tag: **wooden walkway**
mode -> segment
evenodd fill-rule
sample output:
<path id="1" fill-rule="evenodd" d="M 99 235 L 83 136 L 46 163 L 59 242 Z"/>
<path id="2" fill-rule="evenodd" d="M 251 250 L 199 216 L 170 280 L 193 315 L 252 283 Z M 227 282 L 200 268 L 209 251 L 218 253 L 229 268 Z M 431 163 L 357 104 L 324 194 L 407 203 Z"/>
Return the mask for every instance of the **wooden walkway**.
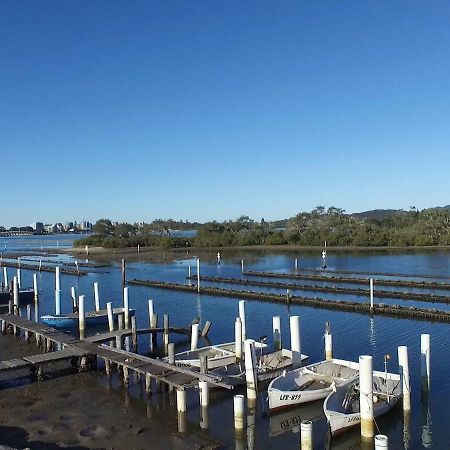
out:
<path id="1" fill-rule="evenodd" d="M 105 366 L 110 367 L 111 362 L 122 368 L 125 376 L 130 370 L 145 376 L 146 384 L 154 379 L 176 389 L 198 388 L 198 381 L 205 381 L 214 386 L 227 389 L 233 389 L 232 385 L 219 376 L 211 374 L 205 374 L 186 368 L 176 366 L 163 361 L 105 345 L 98 345 L 99 342 L 113 341 L 117 337 L 123 337 L 132 335 L 133 331 L 129 329 L 119 330 L 90 337 L 84 340 L 80 340 L 74 337 L 42 324 L 33 322 L 18 316 L 7 314 L 0 314 L 0 320 L 2 324 L 2 330 L 9 326 L 15 329 L 16 336 L 20 331 L 35 335 L 36 341 L 41 340 L 44 344 L 44 351 L 47 347 L 46 342 L 50 342 L 59 346 L 62 350 L 5 361 L 0 361 L 0 372 L 28 368 L 36 369 L 43 365 L 74 358 L 96 357 L 105 360 Z M 137 330 L 142 333 L 164 331 L 163 328 Z M 177 328 L 171 327 L 168 332 L 176 332 Z"/>

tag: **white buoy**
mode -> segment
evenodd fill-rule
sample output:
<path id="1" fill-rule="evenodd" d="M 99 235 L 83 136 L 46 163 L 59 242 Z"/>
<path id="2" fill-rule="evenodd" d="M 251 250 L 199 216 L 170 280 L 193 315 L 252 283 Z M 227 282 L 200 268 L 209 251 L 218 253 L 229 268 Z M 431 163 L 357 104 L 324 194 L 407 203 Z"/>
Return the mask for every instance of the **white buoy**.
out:
<path id="1" fill-rule="evenodd" d="M 85 337 L 85 297 L 84 295 L 80 295 L 78 300 L 79 310 L 79 314 L 78 312 L 79 318 L 79 331 L 80 339 L 84 339 Z"/>
<path id="2" fill-rule="evenodd" d="M 94 285 L 94 293 L 95 305 L 95 309 L 96 311 L 100 311 L 100 303 L 99 288 L 99 284 L 98 282 L 94 282 L 93 287 Z"/>
<path id="3" fill-rule="evenodd" d="M 405 346 L 398 346 L 398 354 L 399 370 L 402 380 L 403 407 L 404 410 L 409 411 L 411 408 L 411 402 L 410 398 L 411 394 L 411 388 L 409 372 L 408 352 L 408 348 Z"/>
<path id="4" fill-rule="evenodd" d="M 281 349 L 282 347 L 281 332 L 281 320 L 280 316 L 274 316 L 273 319 L 273 338 L 274 350 L 276 351 Z"/>
<path id="5" fill-rule="evenodd" d="M 21 270 L 19 267 L 17 270 L 17 279 L 19 290 L 21 287 Z"/>
<path id="6" fill-rule="evenodd" d="M 3 271 L 4 285 L 6 289 L 8 286 L 8 276 L 7 267 L 3 267 Z"/>
<path id="7" fill-rule="evenodd" d="M 206 381 L 199 381 L 200 401 L 200 406 L 208 406 L 209 402 L 209 397 L 208 382 Z"/>
<path id="8" fill-rule="evenodd" d="M 376 435 L 374 439 L 374 450 L 388 450 L 388 437 L 385 435 Z"/>
<path id="9" fill-rule="evenodd" d="M 243 432 L 244 428 L 245 420 L 244 409 L 245 411 L 245 402 L 244 395 L 235 395 L 233 399 L 234 411 L 234 426 L 235 430 L 239 432 Z"/>
<path id="10" fill-rule="evenodd" d="M 373 311 L 374 301 L 374 292 L 373 283 L 373 279 L 370 279 L 370 307 L 371 311 Z"/>
<path id="11" fill-rule="evenodd" d="M 201 259 L 197 258 L 197 289 L 199 293 L 200 291 L 200 260 Z"/>
<path id="12" fill-rule="evenodd" d="M 14 308 L 13 312 L 15 315 L 19 315 L 19 289 L 17 277 L 15 277 L 17 276 L 13 277 L 13 302 Z"/>
<path id="13" fill-rule="evenodd" d="M 430 334 L 421 334 L 421 387 L 422 391 L 426 393 L 430 390 L 430 341 L 431 339 Z"/>
<path id="14" fill-rule="evenodd" d="M 124 325 L 125 329 L 128 329 L 129 327 L 129 296 L 128 287 L 125 287 L 124 290 L 123 294 L 124 312 Z"/>
<path id="15" fill-rule="evenodd" d="M 60 267 L 57 266 L 55 269 L 55 289 L 56 291 L 61 290 L 60 277 Z"/>
<path id="16" fill-rule="evenodd" d="M 247 392 L 247 397 L 249 405 L 253 405 L 256 404 L 257 390 L 256 363 L 256 358 L 254 344 L 254 340 L 244 340 L 245 365 L 245 369 Z"/>
<path id="17" fill-rule="evenodd" d="M 325 347 L 325 359 L 329 361 L 330 360 L 332 360 L 333 356 L 332 340 L 332 336 L 329 323 L 327 321 L 326 329 L 324 337 Z"/>
<path id="18" fill-rule="evenodd" d="M 109 331 L 112 332 L 114 331 L 114 322 L 113 311 L 112 302 L 107 302 L 107 311 L 108 319 Z"/>
<path id="19" fill-rule="evenodd" d="M 290 332 L 291 344 L 292 360 L 292 364 L 293 368 L 297 368 L 301 366 L 302 362 L 301 361 L 301 348 L 300 327 L 300 323 L 299 316 L 290 316 Z"/>
<path id="20" fill-rule="evenodd" d="M 362 439 L 367 438 L 373 439 L 374 435 L 373 399 L 373 367 L 372 356 L 367 355 L 359 356 L 359 373 L 360 395 L 361 432 Z"/>
<path id="21" fill-rule="evenodd" d="M 35 301 L 38 297 L 38 285 L 37 274 L 33 274 L 33 285 L 34 295 Z"/>
<path id="22" fill-rule="evenodd" d="M 196 323 L 192 325 L 191 330 L 191 351 L 193 351 L 197 349 L 198 345 L 198 335 L 199 325 L 200 324 Z"/>
<path id="23" fill-rule="evenodd" d="M 242 358 L 242 327 L 241 320 L 240 318 L 236 318 L 235 323 L 235 344 L 236 362 L 240 361 Z"/>
<path id="24" fill-rule="evenodd" d="M 313 428 L 312 421 L 310 420 L 303 420 L 301 423 L 300 427 L 301 435 L 301 450 L 312 450 L 313 448 Z"/>
<path id="25" fill-rule="evenodd" d="M 242 338 L 242 342 L 246 340 L 246 323 L 245 304 L 245 300 L 240 300 L 239 303 L 239 317 L 241 321 Z"/>
<path id="26" fill-rule="evenodd" d="M 61 313 L 61 291 L 59 290 L 55 290 L 55 313 L 56 315 L 60 315 Z"/>

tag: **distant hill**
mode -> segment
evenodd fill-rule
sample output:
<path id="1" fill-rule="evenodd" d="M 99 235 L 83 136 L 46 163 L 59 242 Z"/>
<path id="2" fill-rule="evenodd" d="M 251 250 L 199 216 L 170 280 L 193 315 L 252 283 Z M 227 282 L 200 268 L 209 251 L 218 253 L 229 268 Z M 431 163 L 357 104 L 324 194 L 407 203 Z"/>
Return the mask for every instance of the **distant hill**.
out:
<path id="1" fill-rule="evenodd" d="M 353 217 L 364 219 L 373 220 L 382 220 L 386 218 L 391 216 L 405 213 L 405 211 L 400 209 L 377 209 L 350 214 Z"/>

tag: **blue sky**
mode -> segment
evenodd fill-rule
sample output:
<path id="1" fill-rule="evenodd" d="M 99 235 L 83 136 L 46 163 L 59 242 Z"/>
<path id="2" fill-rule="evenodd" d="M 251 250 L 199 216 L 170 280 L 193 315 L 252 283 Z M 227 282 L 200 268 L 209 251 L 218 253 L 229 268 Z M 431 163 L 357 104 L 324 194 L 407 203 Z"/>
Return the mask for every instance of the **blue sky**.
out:
<path id="1" fill-rule="evenodd" d="M 418 208 L 450 204 L 450 2 L 413 1 L 200 1 L 38 1 L 4 0 L 0 4 L 0 153 L 2 186 L 0 224 L 11 226 L 42 220 L 47 222 L 105 218 L 131 221 L 164 218 L 207 220 L 233 218 L 245 213 L 258 221 L 288 217 L 321 204 L 339 206 L 351 212 L 375 208 Z"/>

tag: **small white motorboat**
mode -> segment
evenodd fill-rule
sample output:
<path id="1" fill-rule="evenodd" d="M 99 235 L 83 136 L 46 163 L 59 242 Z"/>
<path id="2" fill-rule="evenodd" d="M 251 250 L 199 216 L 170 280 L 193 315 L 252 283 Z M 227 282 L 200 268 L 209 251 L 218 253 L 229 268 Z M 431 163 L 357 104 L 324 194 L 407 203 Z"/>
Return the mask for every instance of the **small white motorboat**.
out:
<path id="1" fill-rule="evenodd" d="M 290 407 L 295 407 L 303 403 L 315 401 L 327 397 L 332 392 L 334 387 L 343 384 L 358 375 L 359 371 L 359 365 L 357 362 L 335 359 L 319 362 L 284 373 L 273 380 L 268 387 L 268 392 L 269 408 L 271 412 Z"/>
<path id="2" fill-rule="evenodd" d="M 329 394 L 324 403 L 323 407 L 329 426 L 332 437 L 352 427 L 361 423 L 360 406 L 359 378 L 357 378 L 337 387 L 335 391 Z M 402 395 L 402 388 L 400 375 L 386 372 L 373 371 L 373 413 L 375 418 L 385 413 L 395 406 Z"/>
<path id="3" fill-rule="evenodd" d="M 201 348 L 199 349 L 186 351 L 175 354 L 175 365 L 183 367 L 191 367 L 200 368 L 200 357 L 203 355 L 207 356 L 208 360 L 208 370 L 216 369 L 236 363 L 235 342 L 219 344 Z M 265 343 L 254 341 L 255 349 L 260 349 L 267 347 Z M 167 361 L 168 357 L 163 359 Z"/>

